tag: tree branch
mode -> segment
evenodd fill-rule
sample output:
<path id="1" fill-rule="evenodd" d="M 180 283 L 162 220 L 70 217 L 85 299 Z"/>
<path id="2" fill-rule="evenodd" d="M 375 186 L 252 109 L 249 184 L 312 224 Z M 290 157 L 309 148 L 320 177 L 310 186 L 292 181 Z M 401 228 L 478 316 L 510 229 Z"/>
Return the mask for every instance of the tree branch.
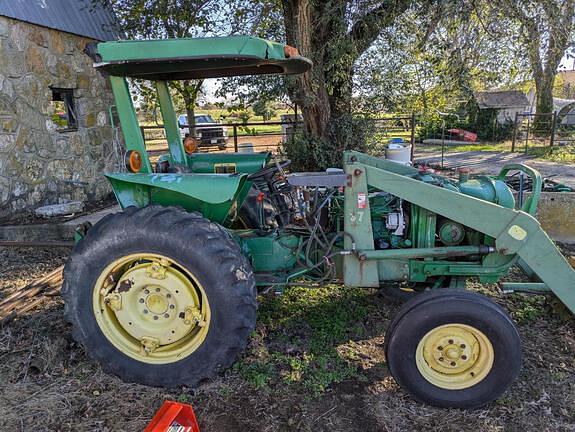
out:
<path id="1" fill-rule="evenodd" d="M 358 56 L 368 48 L 380 34 L 382 29 L 393 24 L 395 19 L 400 15 L 405 12 L 412 3 L 410 0 L 383 0 L 379 6 L 367 12 L 356 20 L 353 24 L 348 36 L 354 43 L 357 49 Z"/>
<path id="2" fill-rule="evenodd" d="M 516 0 L 508 0 L 504 2 L 511 16 L 518 20 L 521 24 L 522 28 L 521 30 L 524 35 L 523 38 L 526 46 L 527 54 L 534 78 L 536 82 L 540 81 L 544 73 L 542 61 L 540 53 L 541 45 L 541 35 L 537 24 L 534 19 L 528 16 Z"/>

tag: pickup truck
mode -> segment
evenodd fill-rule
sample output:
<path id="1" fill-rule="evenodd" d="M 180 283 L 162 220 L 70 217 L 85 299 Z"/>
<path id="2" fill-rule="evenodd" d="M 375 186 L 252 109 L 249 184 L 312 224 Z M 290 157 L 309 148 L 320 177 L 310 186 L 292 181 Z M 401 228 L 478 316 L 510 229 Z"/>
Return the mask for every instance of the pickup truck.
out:
<path id="1" fill-rule="evenodd" d="M 208 114 L 198 114 L 194 116 L 195 118 L 195 125 L 192 129 L 196 132 L 193 134 L 199 141 L 199 147 L 217 146 L 221 150 L 225 149 L 228 142 L 228 132 L 226 127 L 216 121 Z M 186 114 L 178 115 L 178 122 L 182 139 L 190 135 L 190 130 Z"/>

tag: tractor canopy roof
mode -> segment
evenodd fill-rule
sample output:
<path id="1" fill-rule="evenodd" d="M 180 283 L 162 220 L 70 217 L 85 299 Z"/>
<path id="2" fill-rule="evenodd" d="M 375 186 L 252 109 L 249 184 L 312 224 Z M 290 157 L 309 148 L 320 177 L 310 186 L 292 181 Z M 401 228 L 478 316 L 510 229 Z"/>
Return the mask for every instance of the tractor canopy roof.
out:
<path id="1" fill-rule="evenodd" d="M 176 80 L 213 78 L 246 75 L 269 74 L 292 74 L 303 73 L 311 68 L 312 62 L 299 54 L 295 48 L 282 44 L 248 36 L 235 36 L 231 37 L 166 39 L 160 40 L 143 40 L 104 42 L 97 44 L 93 56 L 96 61 L 95 67 L 104 70 L 113 75 L 155 80 Z"/>

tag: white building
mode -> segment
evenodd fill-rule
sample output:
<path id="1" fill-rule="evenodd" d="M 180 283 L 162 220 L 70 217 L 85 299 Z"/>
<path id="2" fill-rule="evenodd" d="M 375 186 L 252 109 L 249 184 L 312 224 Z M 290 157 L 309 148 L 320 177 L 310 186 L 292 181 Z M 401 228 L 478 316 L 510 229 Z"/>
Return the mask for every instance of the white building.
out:
<path id="1" fill-rule="evenodd" d="M 516 114 L 521 114 L 530 111 L 530 104 L 528 99 L 524 93 L 518 90 L 511 90 L 507 91 L 493 91 L 475 92 L 474 95 L 477 103 L 480 110 L 489 109 L 494 110 L 498 113 L 496 117 L 499 124 L 503 124 L 514 121 Z"/>

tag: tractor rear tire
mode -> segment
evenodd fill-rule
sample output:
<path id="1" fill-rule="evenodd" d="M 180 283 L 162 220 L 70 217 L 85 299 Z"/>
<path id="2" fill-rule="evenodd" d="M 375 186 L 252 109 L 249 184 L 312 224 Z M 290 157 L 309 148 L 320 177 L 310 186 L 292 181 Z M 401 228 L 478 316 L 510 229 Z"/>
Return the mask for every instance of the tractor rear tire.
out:
<path id="1" fill-rule="evenodd" d="M 484 296 L 458 289 L 440 289 L 436 291 L 423 293 L 404 304 L 388 328 L 385 339 L 385 354 L 391 374 L 400 385 L 418 401 L 436 406 L 468 409 L 479 408 L 498 398 L 514 381 L 521 367 L 521 341 L 516 328 L 509 316 L 497 305 Z"/>
<path id="2" fill-rule="evenodd" d="M 255 325 L 257 309 L 255 279 L 250 265 L 240 248 L 227 231 L 196 213 L 190 213 L 175 207 L 150 206 L 140 209 L 132 207 L 120 213 L 107 216 L 94 226 L 75 247 L 65 267 L 62 293 L 65 303 L 65 319 L 73 325 L 73 337 L 102 368 L 125 381 L 160 387 L 193 386 L 229 367 L 244 348 Z"/>

